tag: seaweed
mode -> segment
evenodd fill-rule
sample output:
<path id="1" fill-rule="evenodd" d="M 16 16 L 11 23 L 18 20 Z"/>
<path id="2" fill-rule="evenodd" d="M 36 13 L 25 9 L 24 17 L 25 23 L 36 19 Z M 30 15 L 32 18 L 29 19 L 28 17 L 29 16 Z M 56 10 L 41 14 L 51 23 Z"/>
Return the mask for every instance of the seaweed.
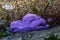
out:
<path id="1" fill-rule="evenodd" d="M 58 35 L 51 34 L 48 38 L 44 38 L 44 40 L 60 40 L 60 38 L 58 38 Z"/>

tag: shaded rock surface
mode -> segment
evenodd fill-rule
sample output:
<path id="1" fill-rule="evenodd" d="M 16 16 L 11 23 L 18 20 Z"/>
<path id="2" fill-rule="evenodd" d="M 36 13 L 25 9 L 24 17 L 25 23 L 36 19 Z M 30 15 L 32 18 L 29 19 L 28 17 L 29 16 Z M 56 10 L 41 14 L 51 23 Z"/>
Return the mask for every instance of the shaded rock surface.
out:
<path id="1" fill-rule="evenodd" d="M 54 35 L 58 34 L 60 38 L 60 26 L 56 26 L 56 27 L 49 29 L 37 31 L 33 31 L 24 33 L 16 33 L 15 35 L 11 35 L 7 37 L 1 38 L 0 39 L 1 40 L 45 40 L 42 38 L 47 37 L 51 34 L 56 34 Z"/>

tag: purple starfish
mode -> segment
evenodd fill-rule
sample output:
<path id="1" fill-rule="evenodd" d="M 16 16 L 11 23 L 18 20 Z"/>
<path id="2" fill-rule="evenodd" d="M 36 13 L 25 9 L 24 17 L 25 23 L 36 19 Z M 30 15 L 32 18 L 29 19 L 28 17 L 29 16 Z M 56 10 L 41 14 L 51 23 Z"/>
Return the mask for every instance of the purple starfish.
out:
<path id="1" fill-rule="evenodd" d="M 37 29 L 43 29 L 48 27 L 48 25 L 47 25 L 45 20 L 42 18 L 34 14 L 29 14 L 25 15 L 22 19 L 22 21 L 19 20 L 11 22 L 10 27 L 11 32 L 23 32 L 33 30 L 37 30 L 35 29 L 39 30 Z"/>

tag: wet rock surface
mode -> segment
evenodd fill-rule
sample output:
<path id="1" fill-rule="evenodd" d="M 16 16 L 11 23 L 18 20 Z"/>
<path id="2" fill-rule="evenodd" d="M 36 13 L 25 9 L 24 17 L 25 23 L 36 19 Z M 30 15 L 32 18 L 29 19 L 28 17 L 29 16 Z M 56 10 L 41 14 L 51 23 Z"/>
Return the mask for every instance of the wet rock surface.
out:
<path id="1" fill-rule="evenodd" d="M 11 35 L 7 37 L 0 38 L 0 40 L 44 40 L 44 37 L 48 37 L 50 34 L 56 34 L 54 35 L 58 34 L 60 38 L 60 26 L 56 26 L 56 27 L 49 29 L 44 30 L 34 31 L 23 33 L 17 33 L 13 35 Z"/>

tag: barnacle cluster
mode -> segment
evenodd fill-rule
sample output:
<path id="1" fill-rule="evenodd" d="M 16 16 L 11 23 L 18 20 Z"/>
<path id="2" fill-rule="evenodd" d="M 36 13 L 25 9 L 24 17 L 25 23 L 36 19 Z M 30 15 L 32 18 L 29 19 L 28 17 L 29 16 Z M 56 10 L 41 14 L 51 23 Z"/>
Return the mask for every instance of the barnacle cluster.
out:
<path id="1" fill-rule="evenodd" d="M 5 18 L 7 15 L 8 13 L 9 15 L 12 19 L 19 19 L 27 13 L 32 12 L 33 13 L 37 13 L 35 14 L 40 15 L 41 14 L 48 3 L 47 0 L 35 0 L 37 1 L 33 0 L 13 0 L 7 1 L 9 0 L 2 0 L 4 1 L 0 1 L 2 3 L 0 5 L 1 9 L 0 7 L 1 11 L 0 9 L 0 14 L 6 15 Z M 35 11 L 36 10 L 38 11 Z"/>

